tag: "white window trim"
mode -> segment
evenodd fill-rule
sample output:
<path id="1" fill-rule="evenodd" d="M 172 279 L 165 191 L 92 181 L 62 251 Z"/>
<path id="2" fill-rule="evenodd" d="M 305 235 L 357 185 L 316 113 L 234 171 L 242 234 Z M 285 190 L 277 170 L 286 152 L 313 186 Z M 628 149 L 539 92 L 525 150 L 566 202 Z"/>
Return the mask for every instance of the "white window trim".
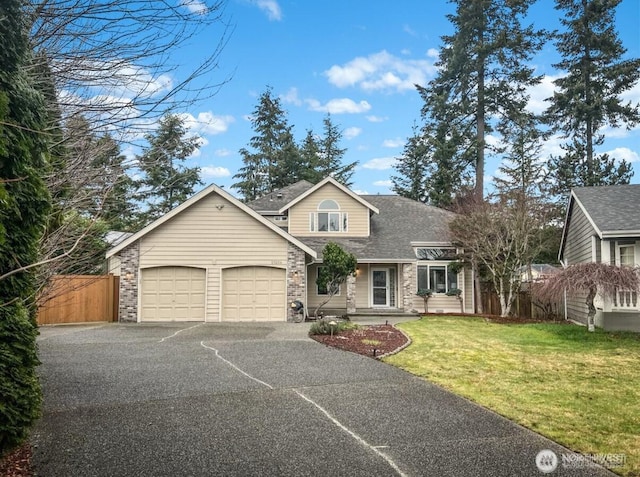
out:
<path id="1" fill-rule="evenodd" d="M 339 203 L 332 199 L 323 199 L 318 205 L 318 210 L 309 213 L 309 231 L 314 232 L 331 234 L 348 233 L 348 213 L 341 211 Z M 330 230 L 322 231 L 318 230 L 319 226 L 319 214 L 327 214 L 327 222 L 329 225 L 331 213 L 338 215 L 338 230 Z M 320 208 L 320 205 L 327 200 L 330 200 L 336 204 L 337 209 L 324 209 Z M 346 221 L 347 227 L 344 227 Z"/>
<path id="2" fill-rule="evenodd" d="M 449 267 L 452 262 L 450 261 L 445 262 L 439 261 L 418 261 L 416 269 L 416 290 L 420 289 L 419 288 L 419 280 L 418 267 L 427 267 L 427 281 L 430 282 L 431 279 L 430 270 L 428 270 L 432 267 L 445 267 L 445 284 L 446 292 L 436 292 L 429 282 L 429 289 L 433 290 L 434 295 L 444 296 L 449 291 L 449 282 L 448 278 L 449 272 Z M 455 274 L 456 278 L 457 289 L 462 289 L 460 280 L 460 276 L 461 272 L 459 272 Z"/>
<path id="3" fill-rule="evenodd" d="M 630 265 L 635 267 L 638 261 L 637 259 L 636 246 L 635 244 L 616 244 L 616 263 L 618 266 L 622 266 L 621 257 L 621 249 L 628 248 L 630 248 L 633 252 L 633 263 L 634 264 Z"/>

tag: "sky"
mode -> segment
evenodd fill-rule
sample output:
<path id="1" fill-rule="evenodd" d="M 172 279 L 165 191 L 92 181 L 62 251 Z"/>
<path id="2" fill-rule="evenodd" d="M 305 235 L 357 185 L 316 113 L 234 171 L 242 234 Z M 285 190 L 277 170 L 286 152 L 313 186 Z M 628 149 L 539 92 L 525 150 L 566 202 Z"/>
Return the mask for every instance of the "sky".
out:
<path id="1" fill-rule="evenodd" d="M 188 164 L 200 166 L 204 185 L 214 183 L 236 193 L 230 186 L 238 180 L 233 178 L 242 165 L 241 148 L 247 148 L 253 133 L 250 119 L 260 96 L 269 87 L 280 100 L 297 141 L 301 142 L 309 129 L 322 134 L 322 121 L 328 112 L 343 134 L 341 146 L 347 149 L 343 161 L 358 162 L 351 189 L 362 194 L 390 194 L 394 160 L 401 154 L 414 124 L 421 124 L 420 111 L 423 103 L 413 84 L 426 85 L 433 77 L 442 35 L 453 34 L 453 28 L 445 16 L 454 10 L 447 0 L 397 0 L 393 2 L 372 0 L 228 0 L 224 16 L 234 29 L 219 57 L 215 81 L 228 80 L 214 96 L 184 112 L 187 123 L 202 139 L 202 146 Z M 632 162 L 635 173 L 631 183 L 640 183 L 640 124 L 631 130 L 619 129 L 606 131 L 606 142 L 597 150 Z M 616 26 L 629 58 L 640 57 L 640 0 L 623 0 L 617 9 Z M 552 80 L 560 74 L 551 65 L 559 60 L 553 45 L 549 44 L 532 61 L 538 74 L 544 75 L 542 83 L 531 91 L 530 109 L 540 112 L 553 90 Z M 530 11 L 530 22 L 539 28 L 560 29 L 559 14 L 552 0 L 539 0 Z M 192 67 L 202 53 L 217 45 L 222 31 L 212 28 L 199 38 L 192 52 L 184 57 L 184 68 Z M 499 163 L 490 157 L 487 162 L 485 183 L 490 185 Z M 560 139 L 554 137 L 545 143 L 544 154 L 559 153 Z M 640 103 L 640 84 L 623 95 L 625 100 Z M 198 9 L 199 0 L 181 0 L 186 8 Z M 178 68 L 172 81 L 178 81 L 180 72 Z"/>

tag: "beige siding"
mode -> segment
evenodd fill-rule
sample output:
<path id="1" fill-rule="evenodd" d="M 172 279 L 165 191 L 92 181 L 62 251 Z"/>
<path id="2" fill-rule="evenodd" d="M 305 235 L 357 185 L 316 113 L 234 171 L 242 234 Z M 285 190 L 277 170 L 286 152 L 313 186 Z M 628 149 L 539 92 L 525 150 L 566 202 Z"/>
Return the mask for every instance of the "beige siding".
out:
<path id="1" fill-rule="evenodd" d="M 140 268 L 175 265 L 205 268 L 207 272 L 207 286 L 206 321 L 216 321 L 220 319 L 220 300 L 221 268 L 230 266 L 259 265 L 286 268 L 287 260 L 287 241 L 218 195 L 213 193 L 185 210 L 140 239 Z"/>
<path id="2" fill-rule="evenodd" d="M 308 295 L 308 303 L 307 307 L 309 315 L 313 315 L 315 308 L 327 298 L 326 295 L 318 295 L 316 283 L 318 264 L 313 264 L 308 267 L 308 281 L 307 285 Z M 323 307 L 329 309 L 333 308 L 338 309 L 346 309 L 346 284 L 343 284 L 340 288 L 340 293 L 333 296 L 329 302 Z"/>
<path id="3" fill-rule="evenodd" d="M 333 185 L 329 183 L 295 205 L 289 211 L 289 231 L 292 235 L 297 236 L 353 237 L 361 237 L 369 235 L 369 209 Z M 348 212 L 348 232 L 310 232 L 309 227 L 309 214 L 317 211 L 318 204 L 325 199 L 335 200 L 340 207 L 340 212 Z"/>
<path id="4" fill-rule="evenodd" d="M 434 313 L 438 312 L 447 313 L 461 313 L 461 308 L 460 301 L 455 297 L 442 294 L 434 294 L 428 301 L 428 309 L 429 313 Z M 471 272 L 462 270 L 458 275 L 458 285 L 460 287 L 464 283 L 465 288 L 464 301 L 465 312 L 471 312 L 472 306 L 466 291 L 468 286 L 471 289 L 470 280 L 466 278 L 466 275 L 471 275 Z M 416 295 L 413 299 L 413 309 L 424 312 L 424 301 L 422 297 Z M 414 275 L 416 282 L 413 289 L 417 290 L 417 262 L 414 266 Z M 438 265 L 438 262 L 433 265 Z"/>
<path id="5" fill-rule="evenodd" d="M 464 305 L 465 313 L 474 313 L 473 282 L 473 274 L 471 270 L 466 268 L 461 272 L 464 276 L 463 281 L 464 286 L 463 291 L 464 301 Z"/>
<path id="6" fill-rule="evenodd" d="M 107 260 L 107 265 L 108 269 L 107 272 L 108 274 L 112 274 L 116 276 L 120 276 L 121 274 L 121 260 L 119 255 L 115 255 L 110 257 Z"/>
<path id="7" fill-rule="evenodd" d="M 569 220 L 569 227 L 566 238 L 564 253 L 564 257 L 567 265 L 578 263 L 587 263 L 592 261 L 592 237 L 596 233 L 583 211 L 576 203 L 574 203 Z M 588 310 L 585 303 L 586 293 L 570 293 L 567 300 L 567 312 L 568 318 L 585 324 Z"/>
<path id="8" fill-rule="evenodd" d="M 370 275 L 370 264 L 359 264 L 356 277 L 356 308 L 367 308 L 371 307 L 369 299 L 370 283 L 369 279 Z"/>

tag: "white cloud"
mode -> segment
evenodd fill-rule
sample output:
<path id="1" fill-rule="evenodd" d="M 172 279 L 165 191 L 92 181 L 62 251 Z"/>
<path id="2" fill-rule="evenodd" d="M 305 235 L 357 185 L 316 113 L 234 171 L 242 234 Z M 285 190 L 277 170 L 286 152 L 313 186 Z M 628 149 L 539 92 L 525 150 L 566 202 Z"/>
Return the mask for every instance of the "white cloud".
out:
<path id="1" fill-rule="evenodd" d="M 374 186 L 391 188 L 393 186 L 393 182 L 390 180 L 379 180 L 379 181 L 372 182 Z"/>
<path id="2" fill-rule="evenodd" d="M 282 11 L 280 6 L 276 0 L 253 0 L 252 4 L 254 4 L 264 12 L 265 12 L 270 20 L 280 21 L 282 18 Z"/>
<path id="3" fill-rule="evenodd" d="M 405 24 L 404 26 L 403 24 L 403 31 L 408 34 L 412 36 L 417 37 L 418 36 L 415 30 L 412 29 L 409 25 Z"/>
<path id="4" fill-rule="evenodd" d="M 628 162 L 636 162 L 640 161 L 640 157 L 637 152 L 630 149 L 626 147 L 619 147 L 612 150 L 606 152 L 609 156 L 619 161 L 624 160 Z"/>
<path id="5" fill-rule="evenodd" d="M 431 48 L 427 50 L 427 56 L 431 58 L 438 59 L 439 57 L 439 50 L 434 48 Z"/>
<path id="6" fill-rule="evenodd" d="M 226 132 L 228 130 L 229 124 L 235 121 L 234 117 L 227 115 L 218 116 L 209 111 L 198 113 L 197 117 L 195 117 L 189 113 L 180 114 L 187 128 L 194 133 L 214 135 Z"/>
<path id="7" fill-rule="evenodd" d="M 554 81 L 561 77 L 560 75 L 557 76 L 547 75 L 543 77 L 541 82 L 537 85 L 530 87 L 527 92 L 530 96 L 527 106 L 528 110 L 535 114 L 540 114 L 546 110 L 549 104 L 545 99 L 552 97 L 555 89 Z"/>
<path id="8" fill-rule="evenodd" d="M 360 195 L 369 195 L 369 194 L 366 190 L 358 189 L 354 189 L 352 190 L 355 194 Z"/>
<path id="9" fill-rule="evenodd" d="M 349 127 L 344 130 L 344 137 L 347 139 L 352 139 L 358 136 L 362 133 L 362 129 L 357 127 Z"/>
<path id="10" fill-rule="evenodd" d="M 626 102 L 629 101 L 633 104 L 637 104 L 640 103 L 640 82 L 637 82 L 632 89 L 626 91 L 621 94 L 621 98 Z"/>
<path id="11" fill-rule="evenodd" d="M 233 154 L 233 152 L 227 149 L 223 149 L 225 148 L 221 149 L 218 149 L 214 151 L 214 155 L 218 156 L 219 157 L 227 157 Z"/>
<path id="12" fill-rule="evenodd" d="M 180 0 L 180 5 L 181 5 L 187 8 L 189 12 L 202 15 L 208 12 L 207 4 L 199 0 Z"/>
<path id="13" fill-rule="evenodd" d="M 370 116 L 366 116 L 366 118 L 369 122 L 378 123 L 386 121 L 389 118 L 385 117 L 383 117 L 372 115 L 368 115 Z"/>
<path id="14" fill-rule="evenodd" d="M 204 178 L 216 178 L 227 177 L 231 175 L 230 170 L 224 167 L 214 166 L 205 166 L 201 168 L 201 176 Z"/>
<path id="15" fill-rule="evenodd" d="M 314 111 L 325 112 L 333 114 L 343 114 L 347 113 L 350 114 L 368 112 L 371 108 L 370 104 L 364 100 L 357 103 L 349 98 L 339 98 L 337 99 L 332 99 L 323 105 L 318 100 L 310 99 L 305 100 L 309 106 L 310 109 Z"/>
<path id="16" fill-rule="evenodd" d="M 415 89 L 415 84 L 426 84 L 428 79 L 436 71 L 431 60 L 411 60 L 399 58 L 384 50 L 366 57 L 358 57 L 343 65 L 334 65 L 328 70 L 324 72 L 330 83 L 340 88 L 355 86 L 359 87 L 366 91 L 396 91 L 400 92 Z"/>
<path id="17" fill-rule="evenodd" d="M 390 169 L 395 165 L 396 159 L 392 157 L 385 157 L 383 158 L 375 158 L 368 161 L 363 164 L 362 163 L 362 167 L 366 169 L 383 170 Z"/>
<path id="18" fill-rule="evenodd" d="M 280 96 L 280 97 L 284 103 L 286 103 L 293 104 L 297 106 L 301 106 L 302 105 L 302 101 L 299 97 L 297 88 L 293 87 L 292 86 L 285 94 Z"/>
<path id="19" fill-rule="evenodd" d="M 404 146 L 405 142 L 405 140 L 400 138 L 397 138 L 393 139 L 388 139 L 384 140 L 382 146 L 386 148 L 396 148 Z"/>

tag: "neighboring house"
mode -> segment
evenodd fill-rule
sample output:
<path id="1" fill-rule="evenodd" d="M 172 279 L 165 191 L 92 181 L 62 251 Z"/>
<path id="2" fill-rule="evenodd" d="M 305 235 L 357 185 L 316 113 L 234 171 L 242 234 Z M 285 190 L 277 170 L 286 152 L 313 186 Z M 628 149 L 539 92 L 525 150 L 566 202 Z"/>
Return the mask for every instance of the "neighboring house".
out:
<path id="1" fill-rule="evenodd" d="M 583 187 L 572 190 L 568 206 L 559 255 L 562 266 L 567 266 L 578 263 L 596 262 L 637 267 L 640 262 L 640 185 L 619 185 L 615 186 Z M 625 330 L 640 331 L 640 304 L 637 291 L 620 290 L 611 298 L 598 296 L 595 303 L 597 309 L 596 325 L 609 330 Z M 587 308 L 584 300 L 586 294 L 571 297 L 567 300 L 566 314 L 569 319 L 586 324 Z"/>
<path id="2" fill-rule="evenodd" d="M 536 282 L 544 281 L 559 270 L 555 267 L 549 264 L 532 264 L 529 266 L 527 265 L 519 268 L 518 271 L 519 278 L 522 283 L 527 283 L 531 281 Z"/>
<path id="3" fill-rule="evenodd" d="M 111 270 L 120 276 L 120 321 L 292 321 L 295 313 L 289 303 L 301 300 L 311 313 L 327 294 L 316 286 L 318 267 L 322 266 L 322 249 L 328 241 L 334 241 L 358 258 L 358 268 L 325 307 L 338 313 L 412 313 L 422 309 L 423 299 L 414 295 L 419 288 L 431 288 L 435 292 L 429 303 L 431 311 L 460 312 L 460 300 L 445 293 L 455 288 L 462 289 L 462 302 L 465 312 L 474 312 L 472 274 L 467 269 L 453 274 L 448 267 L 457 252 L 448 239 L 448 221 L 453 217 L 452 213 L 398 196 L 383 195 L 359 196 L 330 177 L 314 185 L 303 180 L 245 205 L 219 187 L 212 184 L 175 209 L 117 245 L 107 253 Z"/>

